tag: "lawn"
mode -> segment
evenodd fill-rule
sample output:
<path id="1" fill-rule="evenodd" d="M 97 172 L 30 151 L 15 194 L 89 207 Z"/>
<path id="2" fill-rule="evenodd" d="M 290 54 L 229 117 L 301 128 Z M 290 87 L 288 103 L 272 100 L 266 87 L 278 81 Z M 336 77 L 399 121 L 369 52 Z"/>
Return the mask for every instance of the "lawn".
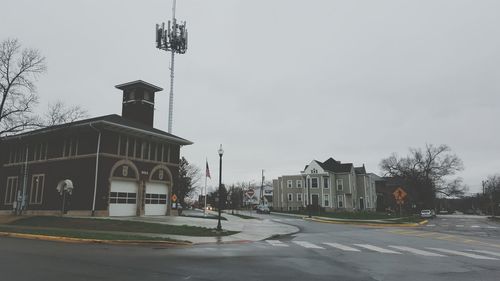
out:
<path id="1" fill-rule="evenodd" d="M 140 233 L 164 234 L 194 236 L 223 236 L 235 234 L 235 231 L 229 231 L 221 233 L 215 233 L 213 229 L 201 227 L 182 225 L 171 225 L 140 222 L 122 220 L 106 219 L 80 218 L 57 217 L 51 216 L 35 216 L 20 219 L 10 223 L 11 226 L 20 226 L 46 228 L 54 228 L 74 230 L 82 230 L 91 231 L 95 230 L 100 231 L 112 231 Z"/>
<path id="2" fill-rule="evenodd" d="M 88 231 L 77 230 L 71 229 L 54 229 L 34 228 L 26 227 L 20 228 L 5 226 L 0 225 L 0 232 L 18 233 L 51 236 L 67 237 L 72 238 L 88 239 L 107 240 L 150 241 L 158 241 L 179 242 L 183 242 L 181 241 L 168 238 L 156 237 L 152 237 L 137 235 L 118 234 L 110 233 L 104 233 Z"/>
<path id="3" fill-rule="evenodd" d="M 396 222 L 407 222 L 409 221 L 414 222 L 417 220 L 413 216 L 409 219 L 407 215 L 402 217 L 394 214 L 390 215 L 386 213 L 372 212 L 322 212 L 320 213 L 316 212 L 312 212 L 312 216 L 316 216 L 334 218 L 340 219 L 353 220 L 385 220 L 390 219 Z M 296 211 L 292 212 L 284 212 L 289 213 L 298 214 L 306 216 L 309 215 L 307 211 Z"/>

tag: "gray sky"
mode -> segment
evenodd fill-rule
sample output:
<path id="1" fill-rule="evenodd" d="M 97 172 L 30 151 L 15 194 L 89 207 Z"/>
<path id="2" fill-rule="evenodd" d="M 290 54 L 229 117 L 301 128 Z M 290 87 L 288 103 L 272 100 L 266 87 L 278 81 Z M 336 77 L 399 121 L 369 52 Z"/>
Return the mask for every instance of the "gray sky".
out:
<path id="1" fill-rule="evenodd" d="M 259 182 L 262 168 L 268 179 L 298 172 L 313 159 L 324 161 L 330 157 L 357 165 L 365 164 L 368 171 L 379 173 L 379 161 L 394 152 L 404 156 L 410 147 L 422 147 L 426 144 L 448 144 L 464 162 L 466 170 L 459 174 L 473 191 L 479 191 L 481 180 L 490 174 L 500 172 L 500 126 L 498 122 L 500 109 L 500 1 L 437 1 L 294 1 L 288 0 L 206 1 L 177 0 L 177 19 L 187 21 L 189 33 L 188 53 L 176 57 L 176 67 L 173 133 L 196 143 L 182 149 L 181 154 L 203 169 L 207 157 L 212 171 L 212 186 L 218 181 L 218 146 L 222 142 L 224 149 L 224 182 L 249 181 Z M 2 14 L 0 21 L 0 40 L 10 37 L 18 38 L 24 46 L 38 48 L 48 59 L 48 72 L 39 79 L 38 89 L 42 102 L 40 110 L 45 109 L 47 102 L 58 99 L 87 108 L 91 116 L 121 113 L 121 95 L 114 85 L 140 79 L 167 89 L 157 95 L 155 126 L 166 131 L 168 111 L 169 54 L 154 47 L 154 26 L 171 18 L 171 1 L 54 1 L 1 0 Z"/>

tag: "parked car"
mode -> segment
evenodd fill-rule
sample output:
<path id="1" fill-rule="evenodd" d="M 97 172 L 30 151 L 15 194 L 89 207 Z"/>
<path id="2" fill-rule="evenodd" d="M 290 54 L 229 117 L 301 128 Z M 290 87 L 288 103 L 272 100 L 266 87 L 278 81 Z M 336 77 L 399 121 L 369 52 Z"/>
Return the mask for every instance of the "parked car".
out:
<path id="1" fill-rule="evenodd" d="M 268 206 L 264 205 L 258 205 L 256 209 L 257 213 L 266 214 L 270 214 L 270 210 Z"/>
<path id="2" fill-rule="evenodd" d="M 427 209 L 423 209 L 425 210 L 421 210 L 420 215 L 421 218 L 435 218 L 436 216 L 435 211 L 433 210 Z"/>

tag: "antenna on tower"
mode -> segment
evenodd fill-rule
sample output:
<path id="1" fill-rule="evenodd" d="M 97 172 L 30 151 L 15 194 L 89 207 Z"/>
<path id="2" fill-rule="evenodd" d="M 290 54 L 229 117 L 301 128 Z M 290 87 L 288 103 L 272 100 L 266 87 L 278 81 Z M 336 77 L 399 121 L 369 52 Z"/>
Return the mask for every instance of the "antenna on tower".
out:
<path id="1" fill-rule="evenodd" d="M 187 35 L 186 22 L 177 23 L 175 16 L 176 4 L 176 0 L 173 0 L 172 15 L 172 20 L 168 21 L 167 28 L 165 28 L 165 23 L 160 24 L 156 24 L 156 47 L 161 50 L 171 52 L 170 77 L 169 113 L 168 118 L 168 133 L 172 133 L 173 105 L 173 96 L 174 74 L 174 53 L 183 54 L 187 51 Z"/>

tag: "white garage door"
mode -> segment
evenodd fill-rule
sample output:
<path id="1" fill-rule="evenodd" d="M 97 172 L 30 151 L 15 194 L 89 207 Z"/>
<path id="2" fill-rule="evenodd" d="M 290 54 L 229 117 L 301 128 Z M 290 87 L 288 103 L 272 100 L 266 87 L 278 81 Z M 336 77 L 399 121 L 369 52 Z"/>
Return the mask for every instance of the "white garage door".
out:
<path id="1" fill-rule="evenodd" d="M 137 200 L 137 194 L 138 186 L 136 182 L 130 181 L 121 181 L 113 180 L 111 183 L 110 201 L 109 208 L 109 216 L 136 216 Z"/>
<path id="2" fill-rule="evenodd" d="M 166 184 L 158 183 L 146 183 L 145 210 L 145 215 L 166 215 L 168 204 L 168 188 Z"/>

